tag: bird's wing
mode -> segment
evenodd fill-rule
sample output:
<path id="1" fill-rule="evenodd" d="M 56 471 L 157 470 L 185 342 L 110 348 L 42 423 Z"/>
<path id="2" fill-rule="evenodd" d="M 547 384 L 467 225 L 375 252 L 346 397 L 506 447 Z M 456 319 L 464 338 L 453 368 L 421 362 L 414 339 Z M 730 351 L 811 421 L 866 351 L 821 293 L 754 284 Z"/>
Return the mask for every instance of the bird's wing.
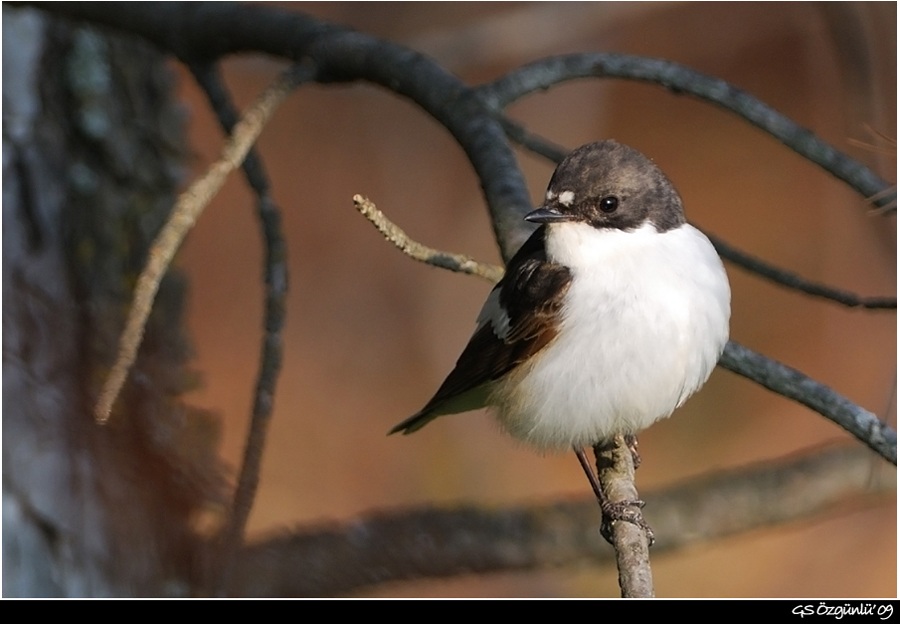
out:
<path id="1" fill-rule="evenodd" d="M 564 266 L 548 262 L 544 249 L 545 226 L 541 226 L 521 247 L 508 264 L 505 276 L 492 290 L 478 317 L 478 327 L 457 361 L 456 365 L 430 401 L 418 412 L 393 428 L 390 433 L 401 432 L 407 434 L 417 430 L 439 415 L 461 412 L 482 407 L 487 396 L 487 384 L 498 379 L 542 349 L 557 335 L 559 323 L 559 311 L 571 281 L 571 272 Z"/>

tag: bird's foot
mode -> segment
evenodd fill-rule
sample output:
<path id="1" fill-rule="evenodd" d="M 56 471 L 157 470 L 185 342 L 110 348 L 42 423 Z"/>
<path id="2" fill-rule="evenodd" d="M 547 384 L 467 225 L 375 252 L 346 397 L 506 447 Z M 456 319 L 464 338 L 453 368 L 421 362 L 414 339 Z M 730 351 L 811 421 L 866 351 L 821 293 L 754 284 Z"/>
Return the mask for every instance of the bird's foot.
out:
<path id="1" fill-rule="evenodd" d="M 651 528 L 643 518 L 641 510 L 645 503 L 639 500 L 611 502 L 604 493 L 600 484 L 598 477 L 587 458 L 583 448 L 575 446 L 574 451 L 591 485 L 602 512 L 601 526 L 600 530 L 601 534 L 609 543 L 613 544 L 612 533 L 613 524 L 618 521 L 624 521 L 629 522 L 643 529 L 648 539 L 648 545 L 652 545 L 655 540 L 654 534 Z M 636 464 L 641 460 L 636 449 L 637 441 L 635 435 L 626 440 L 632 453 L 632 457 Z"/>
<path id="2" fill-rule="evenodd" d="M 653 545 L 655 538 L 653 530 L 644 519 L 641 510 L 645 504 L 642 500 L 612 502 L 604 500 L 599 502 L 602 512 L 601 534 L 608 542 L 613 543 L 612 531 L 614 523 L 620 521 L 629 522 L 639 527 L 645 532 L 649 547 Z"/>

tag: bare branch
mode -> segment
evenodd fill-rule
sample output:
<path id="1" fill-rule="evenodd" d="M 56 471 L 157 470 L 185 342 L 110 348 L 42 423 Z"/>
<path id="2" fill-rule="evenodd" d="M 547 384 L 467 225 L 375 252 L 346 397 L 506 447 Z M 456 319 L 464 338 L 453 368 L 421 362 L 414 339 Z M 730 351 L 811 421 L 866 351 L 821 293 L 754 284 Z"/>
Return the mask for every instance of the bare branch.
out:
<path id="1" fill-rule="evenodd" d="M 261 349 L 260 364 L 248 434 L 230 515 L 222 532 L 221 555 L 218 572 L 220 576 L 219 582 L 212 581 L 211 585 L 217 593 L 226 591 L 235 555 L 241 543 L 258 488 L 263 453 L 274 404 L 275 389 L 282 360 L 282 343 L 281 334 L 285 318 L 285 302 L 288 285 L 287 251 L 282 231 L 280 211 L 272 196 L 266 171 L 255 149 L 250 148 L 241 166 L 248 183 L 258 197 L 257 210 L 262 230 L 265 249 L 264 256 L 264 332 Z M 217 67 L 211 64 L 192 64 L 190 68 L 198 83 L 206 94 L 226 134 L 232 133 L 239 120 L 239 114 L 223 82 Z"/>
<path id="2" fill-rule="evenodd" d="M 590 77 L 611 77 L 656 83 L 678 94 L 687 93 L 715 104 L 737 115 L 776 138 L 788 147 L 849 185 L 878 206 L 896 204 L 896 189 L 863 164 L 844 154 L 793 121 L 754 97 L 723 80 L 705 75 L 674 62 L 616 53 L 585 53 L 559 56 L 543 59 L 516 69 L 497 80 L 481 86 L 477 89 L 486 105 L 499 112 L 512 102 L 528 94 L 545 89 L 565 81 Z"/>
<path id="3" fill-rule="evenodd" d="M 598 510 L 594 497 L 578 501 L 492 510 L 479 508 L 421 509 L 360 517 L 346 523 L 314 526 L 272 536 L 246 547 L 241 556 L 234 586 L 237 596 L 332 596 L 387 582 L 501 571 L 542 569 L 577 563 L 608 564 L 614 561 L 612 549 L 597 536 Z M 646 496 L 646 512 L 657 534 L 654 551 L 660 553 L 759 528 L 819 517 L 828 512 L 847 510 L 847 499 L 873 504 L 896 492 L 896 472 L 873 473 L 871 454 L 857 447 L 832 449 L 800 457 L 698 478 Z"/>
<path id="4" fill-rule="evenodd" d="M 108 420 L 114 403 L 135 360 L 149 314 L 161 280 L 181 243 L 205 207 L 222 186 L 228 174 L 239 165 L 278 105 L 300 81 L 308 79 L 308 70 L 290 69 L 264 92 L 236 127 L 224 149 L 221 158 L 200 178 L 179 196 L 169 218 L 150 247 L 147 264 L 138 279 L 132 304 L 119 344 L 118 356 L 102 389 L 95 410 L 95 419 L 102 424 Z"/>
<path id="5" fill-rule="evenodd" d="M 400 228 L 388 219 L 369 199 L 359 195 L 354 195 L 353 199 L 355 207 L 364 216 L 384 235 L 386 239 L 408 256 L 418 261 L 437 267 L 456 272 L 479 276 L 493 283 L 498 282 L 503 275 L 504 271 L 503 267 L 479 262 L 465 255 L 441 251 L 426 246 L 412 239 Z"/>
<path id="6" fill-rule="evenodd" d="M 896 466 L 897 460 L 897 432 L 882 421 L 874 414 L 858 406 L 846 398 L 800 372 L 733 342 L 729 341 L 719 362 L 720 366 L 748 378 L 777 393 L 792 399 L 820 413 L 845 429 L 877 453 Z"/>
<path id="7" fill-rule="evenodd" d="M 773 265 L 736 248 L 707 232 L 704 232 L 713 244 L 720 256 L 736 265 L 764 278 L 793 290 L 839 303 L 849 307 L 860 307 L 873 310 L 880 309 L 897 309 L 897 297 L 865 297 L 806 279 L 791 272 Z"/>

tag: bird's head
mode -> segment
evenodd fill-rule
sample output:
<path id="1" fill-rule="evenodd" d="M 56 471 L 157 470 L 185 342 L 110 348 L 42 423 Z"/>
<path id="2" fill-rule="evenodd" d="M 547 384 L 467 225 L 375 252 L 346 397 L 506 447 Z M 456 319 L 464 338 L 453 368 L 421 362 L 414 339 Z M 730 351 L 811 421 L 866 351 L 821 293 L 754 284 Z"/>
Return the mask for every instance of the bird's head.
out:
<path id="1" fill-rule="evenodd" d="M 671 182 L 653 162 L 636 150 L 610 140 L 585 145 L 571 152 L 557 167 L 550 181 L 543 204 L 524 218 L 530 222 L 546 224 L 569 222 L 587 223 L 597 228 L 633 230 L 650 221 L 660 232 L 675 228 L 685 223 L 682 201 Z"/>

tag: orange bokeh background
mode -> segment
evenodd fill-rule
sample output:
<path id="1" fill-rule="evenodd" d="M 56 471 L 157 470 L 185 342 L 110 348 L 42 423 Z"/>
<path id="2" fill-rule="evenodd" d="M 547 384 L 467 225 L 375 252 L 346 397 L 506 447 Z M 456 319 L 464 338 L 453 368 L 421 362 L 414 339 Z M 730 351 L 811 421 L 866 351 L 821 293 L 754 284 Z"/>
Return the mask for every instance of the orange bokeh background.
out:
<path id="1" fill-rule="evenodd" d="M 390 427 L 420 407 L 448 372 L 469 335 L 489 283 L 414 263 L 392 247 L 352 208 L 351 196 L 364 193 L 419 242 L 493 262 L 499 259 L 477 181 L 462 152 L 444 129 L 408 102 L 369 84 L 303 87 L 285 103 L 258 142 L 284 218 L 291 272 L 284 361 L 257 502 L 250 521 L 251 537 L 309 522 L 349 519 L 367 511 L 418 505 L 510 505 L 591 494 L 573 455 L 540 457 L 501 434 L 488 416 L 479 412 L 441 419 L 410 438 L 384 436 Z M 666 58 L 729 81 L 750 92 L 893 181 L 896 131 L 896 4 L 889 3 L 320 3 L 283 4 L 423 51 L 469 83 L 488 81 L 523 63 L 560 52 L 617 51 Z M 811 279 L 865 295 L 896 294 L 896 219 L 878 215 L 852 190 L 732 114 L 655 86 L 610 80 L 569 83 L 517 103 L 508 111 L 528 128 L 570 148 L 600 138 L 615 138 L 650 155 L 677 184 L 692 222 L 738 247 Z M 760 531 L 653 558 L 657 595 L 668 597 L 896 596 L 896 506 L 893 499 L 873 507 L 847 509 L 823 519 Z M 204 385 L 187 400 L 217 412 L 223 419 L 222 454 L 233 468 L 239 464 L 255 380 L 262 329 L 261 241 L 252 198 L 239 176 L 233 176 L 191 233 L 178 262 L 191 278 L 189 324 Z M 855 310 L 800 295 L 728 266 L 733 292 L 733 339 L 805 372 L 895 424 L 896 314 Z M 638 487 L 645 492 L 708 472 L 789 455 L 825 443 L 856 444 L 846 432 L 814 413 L 719 368 L 703 391 L 673 417 L 642 434 Z M 388 586 L 370 591 L 369 596 L 617 596 L 612 567 L 582 567 Z M 188 112 L 193 176 L 203 170 L 221 150 L 221 134 L 190 75 L 178 66 L 181 94 Z M 225 76 L 242 109 L 275 76 L 282 64 L 263 57 L 241 56 L 225 62 Z M 539 201 L 553 168 L 552 164 L 519 151 L 533 199 Z M 873 455 L 872 471 L 894 471 Z"/>

